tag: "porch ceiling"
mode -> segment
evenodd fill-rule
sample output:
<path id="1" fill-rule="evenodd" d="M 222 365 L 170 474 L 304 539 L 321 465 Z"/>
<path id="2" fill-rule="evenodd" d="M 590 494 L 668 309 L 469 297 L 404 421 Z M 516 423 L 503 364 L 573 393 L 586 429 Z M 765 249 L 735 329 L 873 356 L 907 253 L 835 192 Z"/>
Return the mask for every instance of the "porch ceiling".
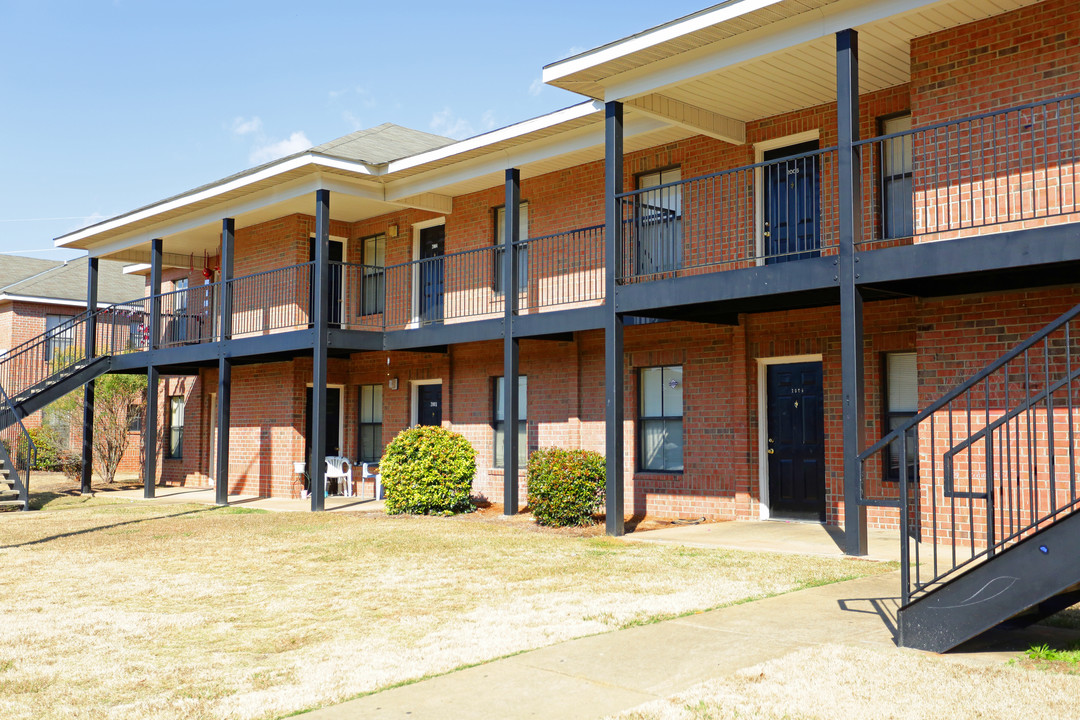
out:
<path id="1" fill-rule="evenodd" d="M 834 32 L 852 26 L 860 32 L 860 91 L 865 93 L 907 82 L 910 77 L 910 42 L 913 38 L 1029 5 L 1039 0 L 782 0 L 768 4 L 768 0 L 744 0 L 719 6 L 644 33 L 545 67 L 545 82 L 601 100 L 621 100 L 632 105 L 647 95 L 658 95 L 738 121 L 745 122 L 835 101 L 836 83 Z M 720 21 L 706 26 L 711 14 Z"/>

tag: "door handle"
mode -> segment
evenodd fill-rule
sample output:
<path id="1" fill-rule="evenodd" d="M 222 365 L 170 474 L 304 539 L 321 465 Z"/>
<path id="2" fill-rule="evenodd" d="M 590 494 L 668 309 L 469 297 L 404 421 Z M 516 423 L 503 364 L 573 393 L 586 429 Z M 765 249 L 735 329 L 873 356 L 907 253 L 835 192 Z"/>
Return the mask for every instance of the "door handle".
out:
<path id="1" fill-rule="evenodd" d="M 774 454 L 775 450 L 773 448 L 769 448 L 767 452 L 770 455 Z"/>

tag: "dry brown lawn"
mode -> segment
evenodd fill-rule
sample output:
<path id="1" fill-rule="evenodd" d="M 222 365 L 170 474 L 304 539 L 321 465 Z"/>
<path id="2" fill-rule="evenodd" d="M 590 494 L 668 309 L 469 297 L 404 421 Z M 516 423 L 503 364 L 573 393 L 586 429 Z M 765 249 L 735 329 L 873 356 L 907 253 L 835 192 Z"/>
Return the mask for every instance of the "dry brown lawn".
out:
<path id="1" fill-rule="evenodd" d="M 524 530 L 519 524 L 469 518 L 418 518 L 363 514 L 256 513 L 238 508 L 156 504 L 118 499 L 101 492 L 94 499 L 62 495 L 44 498 L 41 512 L 0 514 L 0 587 L 4 588 L 5 610 L 0 632 L 0 718 L 263 718 L 327 704 L 406 681 L 568 639 L 837 580 L 891 570 L 894 566 L 851 560 L 684 548 Z"/>
<path id="2" fill-rule="evenodd" d="M 906 650 L 883 650 L 867 647 L 821 646 L 799 650 L 743 670 L 731 676 L 704 682 L 687 691 L 613 716 L 611 720 L 730 720 L 750 718 L 757 720 L 847 720 L 851 718 L 906 720 L 945 718 L 952 720 L 999 720 L 1030 717 L 1080 718 L 1080 676 L 1049 673 L 1026 667 L 1024 663 L 969 663 L 953 657 Z"/>
<path id="3" fill-rule="evenodd" d="M 670 698 L 653 702 L 613 717 L 623 720 L 728 720 L 752 718 L 756 720 L 846 720 L 850 718 L 921 720 L 932 718 L 1001 720 L 1028 717 L 1073 718 L 1080 716 L 1080 676 L 1038 672 L 1017 664 L 960 662 L 955 658 L 911 651 L 828 645 L 802 649 L 741 671 L 729 677 L 709 681 Z"/>

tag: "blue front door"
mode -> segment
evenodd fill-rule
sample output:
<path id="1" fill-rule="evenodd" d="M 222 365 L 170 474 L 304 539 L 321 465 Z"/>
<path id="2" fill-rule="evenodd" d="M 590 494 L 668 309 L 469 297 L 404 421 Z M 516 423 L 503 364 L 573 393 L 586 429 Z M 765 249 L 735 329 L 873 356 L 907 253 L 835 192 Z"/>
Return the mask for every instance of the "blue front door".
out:
<path id="1" fill-rule="evenodd" d="M 825 521 L 824 421 L 822 379 L 822 365 L 819 361 L 767 366 L 767 463 L 770 515 L 777 518 Z"/>
<path id="2" fill-rule="evenodd" d="M 764 212 L 763 225 L 765 262 L 769 264 L 820 256 L 819 203 L 820 156 L 791 157 L 818 149 L 818 141 L 814 140 L 764 152 Z"/>
<path id="3" fill-rule="evenodd" d="M 440 225 L 421 229 L 419 243 L 419 314 L 421 323 L 439 322 L 443 319 L 444 259 L 445 226 Z"/>

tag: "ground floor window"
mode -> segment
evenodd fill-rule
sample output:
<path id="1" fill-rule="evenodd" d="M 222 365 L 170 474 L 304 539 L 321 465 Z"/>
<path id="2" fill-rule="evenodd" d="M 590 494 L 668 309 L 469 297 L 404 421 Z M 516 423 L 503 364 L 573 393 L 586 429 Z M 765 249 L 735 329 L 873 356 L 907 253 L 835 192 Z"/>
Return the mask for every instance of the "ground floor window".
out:
<path id="1" fill-rule="evenodd" d="M 504 467 L 504 443 L 505 421 L 504 394 L 504 378 L 500 376 L 494 379 L 493 418 L 493 447 L 494 467 L 499 468 Z M 524 468 L 528 460 L 527 385 L 527 376 L 518 376 L 518 469 Z"/>
<path id="2" fill-rule="evenodd" d="M 377 463 L 381 457 L 382 449 L 382 394 L 383 388 L 381 384 L 361 386 L 359 390 L 359 434 L 360 462 Z"/>
<path id="3" fill-rule="evenodd" d="M 167 434 L 168 442 L 166 457 L 172 459 L 182 458 L 182 453 L 184 430 L 185 400 L 183 396 L 169 396 L 169 405 Z"/>
<path id="4" fill-rule="evenodd" d="M 884 409 L 886 432 L 897 428 L 916 414 L 918 401 L 916 352 L 886 353 L 884 360 L 885 381 Z M 899 441 L 893 441 L 885 451 L 885 477 L 890 480 L 899 480 L 900 470 Z M 915 469 L 917 437 L 913 429 L 908 435 L 905 448 L 908 467 Z M 909 474 L 909 479 L 915 478 Z"/>
<path id="5" fill-rule="evenodd" d="M 56 444 L 58 449 L 69 452 L 75 449 L 71 437 L 71 417 L 69 413 L 58 409 L 51 405 L 42 410 L 42 425 L 49 433 Z"/>
<path id="6" fill-rule="evenodd" d="M 682 407 L 683 379 L 681 366 L 664 366 L 660 367 L 641 368 L 639 378 L 640 392 L 638 426 L 639 466 L 641 470 L 656 471 L 683 471 L 683 411 Z"/>

